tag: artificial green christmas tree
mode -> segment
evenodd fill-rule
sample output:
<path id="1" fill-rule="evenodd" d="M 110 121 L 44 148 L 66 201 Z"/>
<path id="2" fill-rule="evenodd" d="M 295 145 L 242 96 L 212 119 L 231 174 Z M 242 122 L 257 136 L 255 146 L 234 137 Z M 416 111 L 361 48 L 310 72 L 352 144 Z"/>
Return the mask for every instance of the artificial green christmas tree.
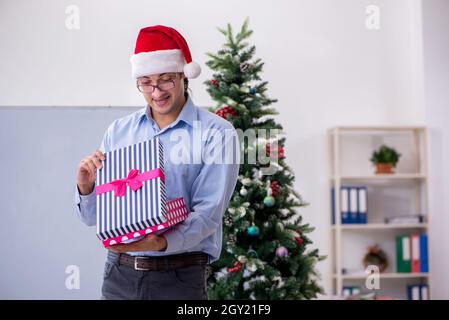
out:
<path id="1" fill-rule="evenodd" d="M 312 242 L 307 235 L 314 229 L 307 224 L 303 224 L 297 209 L 307 205 L 293 188 L 294 177 L 285 161 L 284 146 L 285 138 L 282 134 L 282 126 L 271 117 L 278 112 L 269 106 L 277 101 L 266 96 L 267 82 L 261 80 L 259 75 L 263 66 L 261 59 L 254 59 L 255 46 L 250 46 L 246 41 L 252 33 L 246 19 L 240 31 L 234 36 L 232 28 L 228 23 L 227 29 L 218 29 L 227 38 L 223 48 L 215 54 L 209 53 L 210 60 L 206 63 L 213 71 L 213 79 L 205 82 L 209 93 L 218 106 L 210 110 L 231 122 L 241 134 L 253 130 L 257 131 L 257 139 L 244 139 L 244 134 L 239 135 L 242 146 L 242 158 L 237 185 L 224 216 L 223 227 L 223 245 L 220 259 L 209 266 L 208 291 L 209 299 L 312 299 L 322 290 L 317 283 L 316 263 L 322 259 L 317 249 L 308 249 Z M 263 158 L 257 157 L 255 162 L 249 161 L 249 154 L 255 150 L 262 150 Z M 275 168 L 274 173 L 266 174 L 266 167 Z M 273 136 L 274 131 L 280 131 Z"/>

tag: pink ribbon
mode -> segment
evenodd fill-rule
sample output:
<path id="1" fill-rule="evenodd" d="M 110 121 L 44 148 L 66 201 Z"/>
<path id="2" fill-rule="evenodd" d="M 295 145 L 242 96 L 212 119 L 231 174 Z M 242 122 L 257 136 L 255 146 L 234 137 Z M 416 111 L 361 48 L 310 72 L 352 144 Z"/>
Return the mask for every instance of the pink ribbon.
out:
<path id="1" fill-rule="evenodd" d="M 124 196 L 126 191 L 127 184 L 133 191 L 137 191 L 139 189 L 143 186 L 142 182 L 152 179 L 160 177 L 163 182 L 165 182 L 165 177 L 163 171 L 158 168 L 153 170 L 147 171 L 139 174 L 139 170 L 135 169 L 131 169 L 128 174 L 127 178 L 117 179 L 112 181 L 108 183 L 96 186 L 96 195 L 115 190 L 115 196 Z"/>

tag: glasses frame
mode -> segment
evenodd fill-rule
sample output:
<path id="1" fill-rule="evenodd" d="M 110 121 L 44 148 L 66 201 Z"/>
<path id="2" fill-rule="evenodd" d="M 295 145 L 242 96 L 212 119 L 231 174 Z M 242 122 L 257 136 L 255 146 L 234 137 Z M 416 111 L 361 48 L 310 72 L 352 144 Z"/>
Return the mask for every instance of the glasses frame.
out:
<path id="1" fill-rule="evenodd" d="M 164 92 L 168 91 L 176 87 L 176 84 L 175 79 L 167 80 L 162 82 L 155 85 L 149 84 L 144 86 L 147 87 L 152 87 L 152 90 L 148 92 L 145 92 L 140 89 L 141 86 L 143 86 L 143 85 L 139 85 L 139 79 L 137 79 L 136 82 L 136 86 L 140 93 L 153 93 L 157 87 L 160 91 Z M 159 87 L 162 83 L 169 83 L 167 82 L 171 82 L 173 86 L 173 87 L 164 90 Z"/>

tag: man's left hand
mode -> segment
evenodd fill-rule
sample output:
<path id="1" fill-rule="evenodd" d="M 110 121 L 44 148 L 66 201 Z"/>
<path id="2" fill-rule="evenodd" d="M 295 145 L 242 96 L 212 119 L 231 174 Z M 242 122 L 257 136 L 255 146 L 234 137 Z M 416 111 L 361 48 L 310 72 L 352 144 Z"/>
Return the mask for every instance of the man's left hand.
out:
<path id="1" fill-rule="evenodd" d="M 114 252 L 118 253 L 148 251 L 158 251 L 165 250 L 167 246 L 167 242 L 164 236 L 160 236 L 153 234 L 149 234 L 142 239 L 138 241 L 127 244 L 122 244 L 114 245 L 107 248 Z"/>

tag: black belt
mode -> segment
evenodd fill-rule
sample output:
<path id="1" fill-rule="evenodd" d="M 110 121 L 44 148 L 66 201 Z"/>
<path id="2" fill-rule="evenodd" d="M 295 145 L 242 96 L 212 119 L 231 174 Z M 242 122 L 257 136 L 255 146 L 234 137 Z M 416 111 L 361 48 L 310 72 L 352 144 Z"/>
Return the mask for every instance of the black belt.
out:
<path id="1" fill-rule="evenodd" d="M 206 265 L 208 261 L 208 254 L 201 252 L 195 252 L 191 253 L 186 253 L 174 255 L 160 256 L 132 256 L 125 253 L 120 254 L 119 260 L 119 264 L 128 266 L 132 267 L 136 270 L 145 271 L 154 271 L 170 269 L 176 269 L 190 266 L 195 265 Z"/>

